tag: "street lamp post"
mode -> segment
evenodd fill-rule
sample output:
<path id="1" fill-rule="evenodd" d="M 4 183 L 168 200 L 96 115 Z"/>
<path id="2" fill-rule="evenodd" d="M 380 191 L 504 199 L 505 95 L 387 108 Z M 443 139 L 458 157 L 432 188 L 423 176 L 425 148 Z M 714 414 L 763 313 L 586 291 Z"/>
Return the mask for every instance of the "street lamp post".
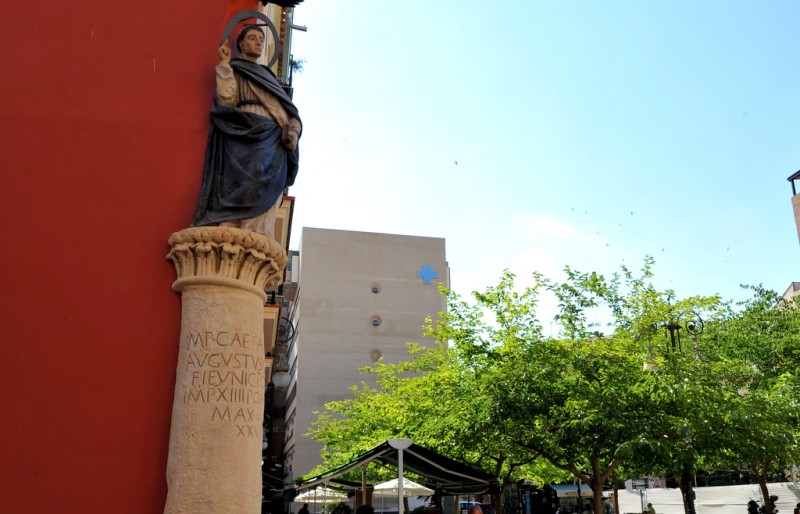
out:
<path id="1" fill-rule="evenodd" d="M 404 511 L 404 493 L 403 489 L 404 485 L 404 473 L 403 450 L 409 448 L 413 442 L 413 440 L 409 438 L 395 438 L 386 440 L 390 446 L 398 450 L 398 514 Z"/>
<path id="2" fill-rule="evenodd" d="M 696 319 L 687 322 L 685 327 L 679 324 L 677 319 L 671 319 L 669 322 L 662 325 L 670 334 L 671 350 L 674 351 L 682 352 L 682 347 L 680 339 L 680 330 L 684 328 L 692 335 L 699 335 L 703 330 L 704 326 L 702 318 L 696 313 L 692 313 Z M 688 460 L 684 460 L 680 483 L 683 495 L 686 514 L 696 514 L 694 502 L 695 498 L 695 493 L 693 487 L 693 477 L 690 464 Z"/>

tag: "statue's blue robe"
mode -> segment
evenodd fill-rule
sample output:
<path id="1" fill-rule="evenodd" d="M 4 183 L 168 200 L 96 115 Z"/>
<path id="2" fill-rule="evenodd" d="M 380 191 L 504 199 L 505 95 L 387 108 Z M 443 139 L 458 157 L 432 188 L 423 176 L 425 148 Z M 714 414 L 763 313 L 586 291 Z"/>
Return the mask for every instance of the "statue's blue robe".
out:
<path id="1" fill-rule="evenodd" d="M 285 188 L 293 184 L 297 173 L 299 153 L 297 149 L 290 151 L 282 144 L 282 129 L 273 120 L 226 105 L 215 98 L 211 113 L 211 126 L 208 138 L 201 191 L 193 226 L 216 225 L 223 222 L 259 216 L 275 204 Z M 272 74 L 264 67 L 246 60 L 235 58 L 230 61 L 234 71 L 277 97 L 290 117 L 299 119 L 298 111 Z"/>

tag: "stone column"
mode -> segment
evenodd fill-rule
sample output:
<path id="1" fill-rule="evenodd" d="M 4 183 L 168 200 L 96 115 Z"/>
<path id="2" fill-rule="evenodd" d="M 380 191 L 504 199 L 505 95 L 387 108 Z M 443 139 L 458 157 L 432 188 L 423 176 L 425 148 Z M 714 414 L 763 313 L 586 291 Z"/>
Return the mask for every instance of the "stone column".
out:
<path id="1" fill-rule="evenodd" d="M 266 297 L 264 290 L 274 288 L 282 277 L 287 258 L 283 249 L 272 239 L 250 231 L 224 227 L 195 227 L 176 232 L 169 239 L 171 250 L 167 257 L 175 264 L 178 277 L 172 288 L 182 295 L 182 319 L 167 468 L 168 495 L 164 514 L 197 514 L 259 513 L 261 508 L 261 459 L 265 381 L 263 308 Z"/>

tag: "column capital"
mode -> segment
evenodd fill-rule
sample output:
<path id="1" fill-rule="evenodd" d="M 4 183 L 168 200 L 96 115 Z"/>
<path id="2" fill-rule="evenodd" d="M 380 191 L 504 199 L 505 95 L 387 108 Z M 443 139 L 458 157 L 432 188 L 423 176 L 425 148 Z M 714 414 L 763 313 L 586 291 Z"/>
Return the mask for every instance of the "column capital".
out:
<path id="1" fill-rule="evenodd" d="M 286 253 L 274 239 L 248 230 L 227 227 L 212 226 L 208 227 L 191 227 L 172 234 L 169 239 L 171 249 L 166 258 L 175 264 L 178 278 L 173 285 L 173 290 L 180 291 L 189 284 L 220 284 L 246 286 L 263 295 L 264 290 L 273 291 L 281 281 L 287 258 Z"/>

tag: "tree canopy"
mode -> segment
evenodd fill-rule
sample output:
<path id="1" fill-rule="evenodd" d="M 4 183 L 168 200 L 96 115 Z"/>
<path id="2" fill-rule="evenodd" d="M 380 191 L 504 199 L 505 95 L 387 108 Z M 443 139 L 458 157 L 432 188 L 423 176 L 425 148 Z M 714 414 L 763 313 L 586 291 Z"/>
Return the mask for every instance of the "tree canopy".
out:
<path id="1" fill-rule="evenodd" d="M 494 474 L 504 486 L 523 478 L 541 484 L 573 476 L 593 487 L 595 512 L 599 512 L 603 488 L 616 476 L 636 476 L 733 467 L 752 474 L 757 481 L 797 460 L 798 383 L 794 371 L 800 357 L 800 310 L 794 302 L 780 302 L 776 294 L 752 287 L 753 298 L 741 305 L 724 304 L 717 296 L 676 299 L 675 292 L 658 290 L 653 284 L 652 260 L 647 258 L 641 271 L 636 274 L 624 267 L 612 277 L 566 269 L 566 279 L 559 283 L 534 273 L 532 286 L 517 289 L 514 275 L 505 271 L 497 285 L 473 294 L 470 302 L 447 290 L 447 310 L 425 327 L 426 344 L 409 343 L 409 361 L 397 363 L 380 362 L 363 370 L 376 376 L 376 386 L 354 385 L 352 398 L 328 404 L 308 435 L 323 443 L 324 468 L 334 467 L 391 437 L 409 437 L 421 445 Z M 556 301 L 559 310 L 546 332 L 539 318 L 541 301 Z"/>

